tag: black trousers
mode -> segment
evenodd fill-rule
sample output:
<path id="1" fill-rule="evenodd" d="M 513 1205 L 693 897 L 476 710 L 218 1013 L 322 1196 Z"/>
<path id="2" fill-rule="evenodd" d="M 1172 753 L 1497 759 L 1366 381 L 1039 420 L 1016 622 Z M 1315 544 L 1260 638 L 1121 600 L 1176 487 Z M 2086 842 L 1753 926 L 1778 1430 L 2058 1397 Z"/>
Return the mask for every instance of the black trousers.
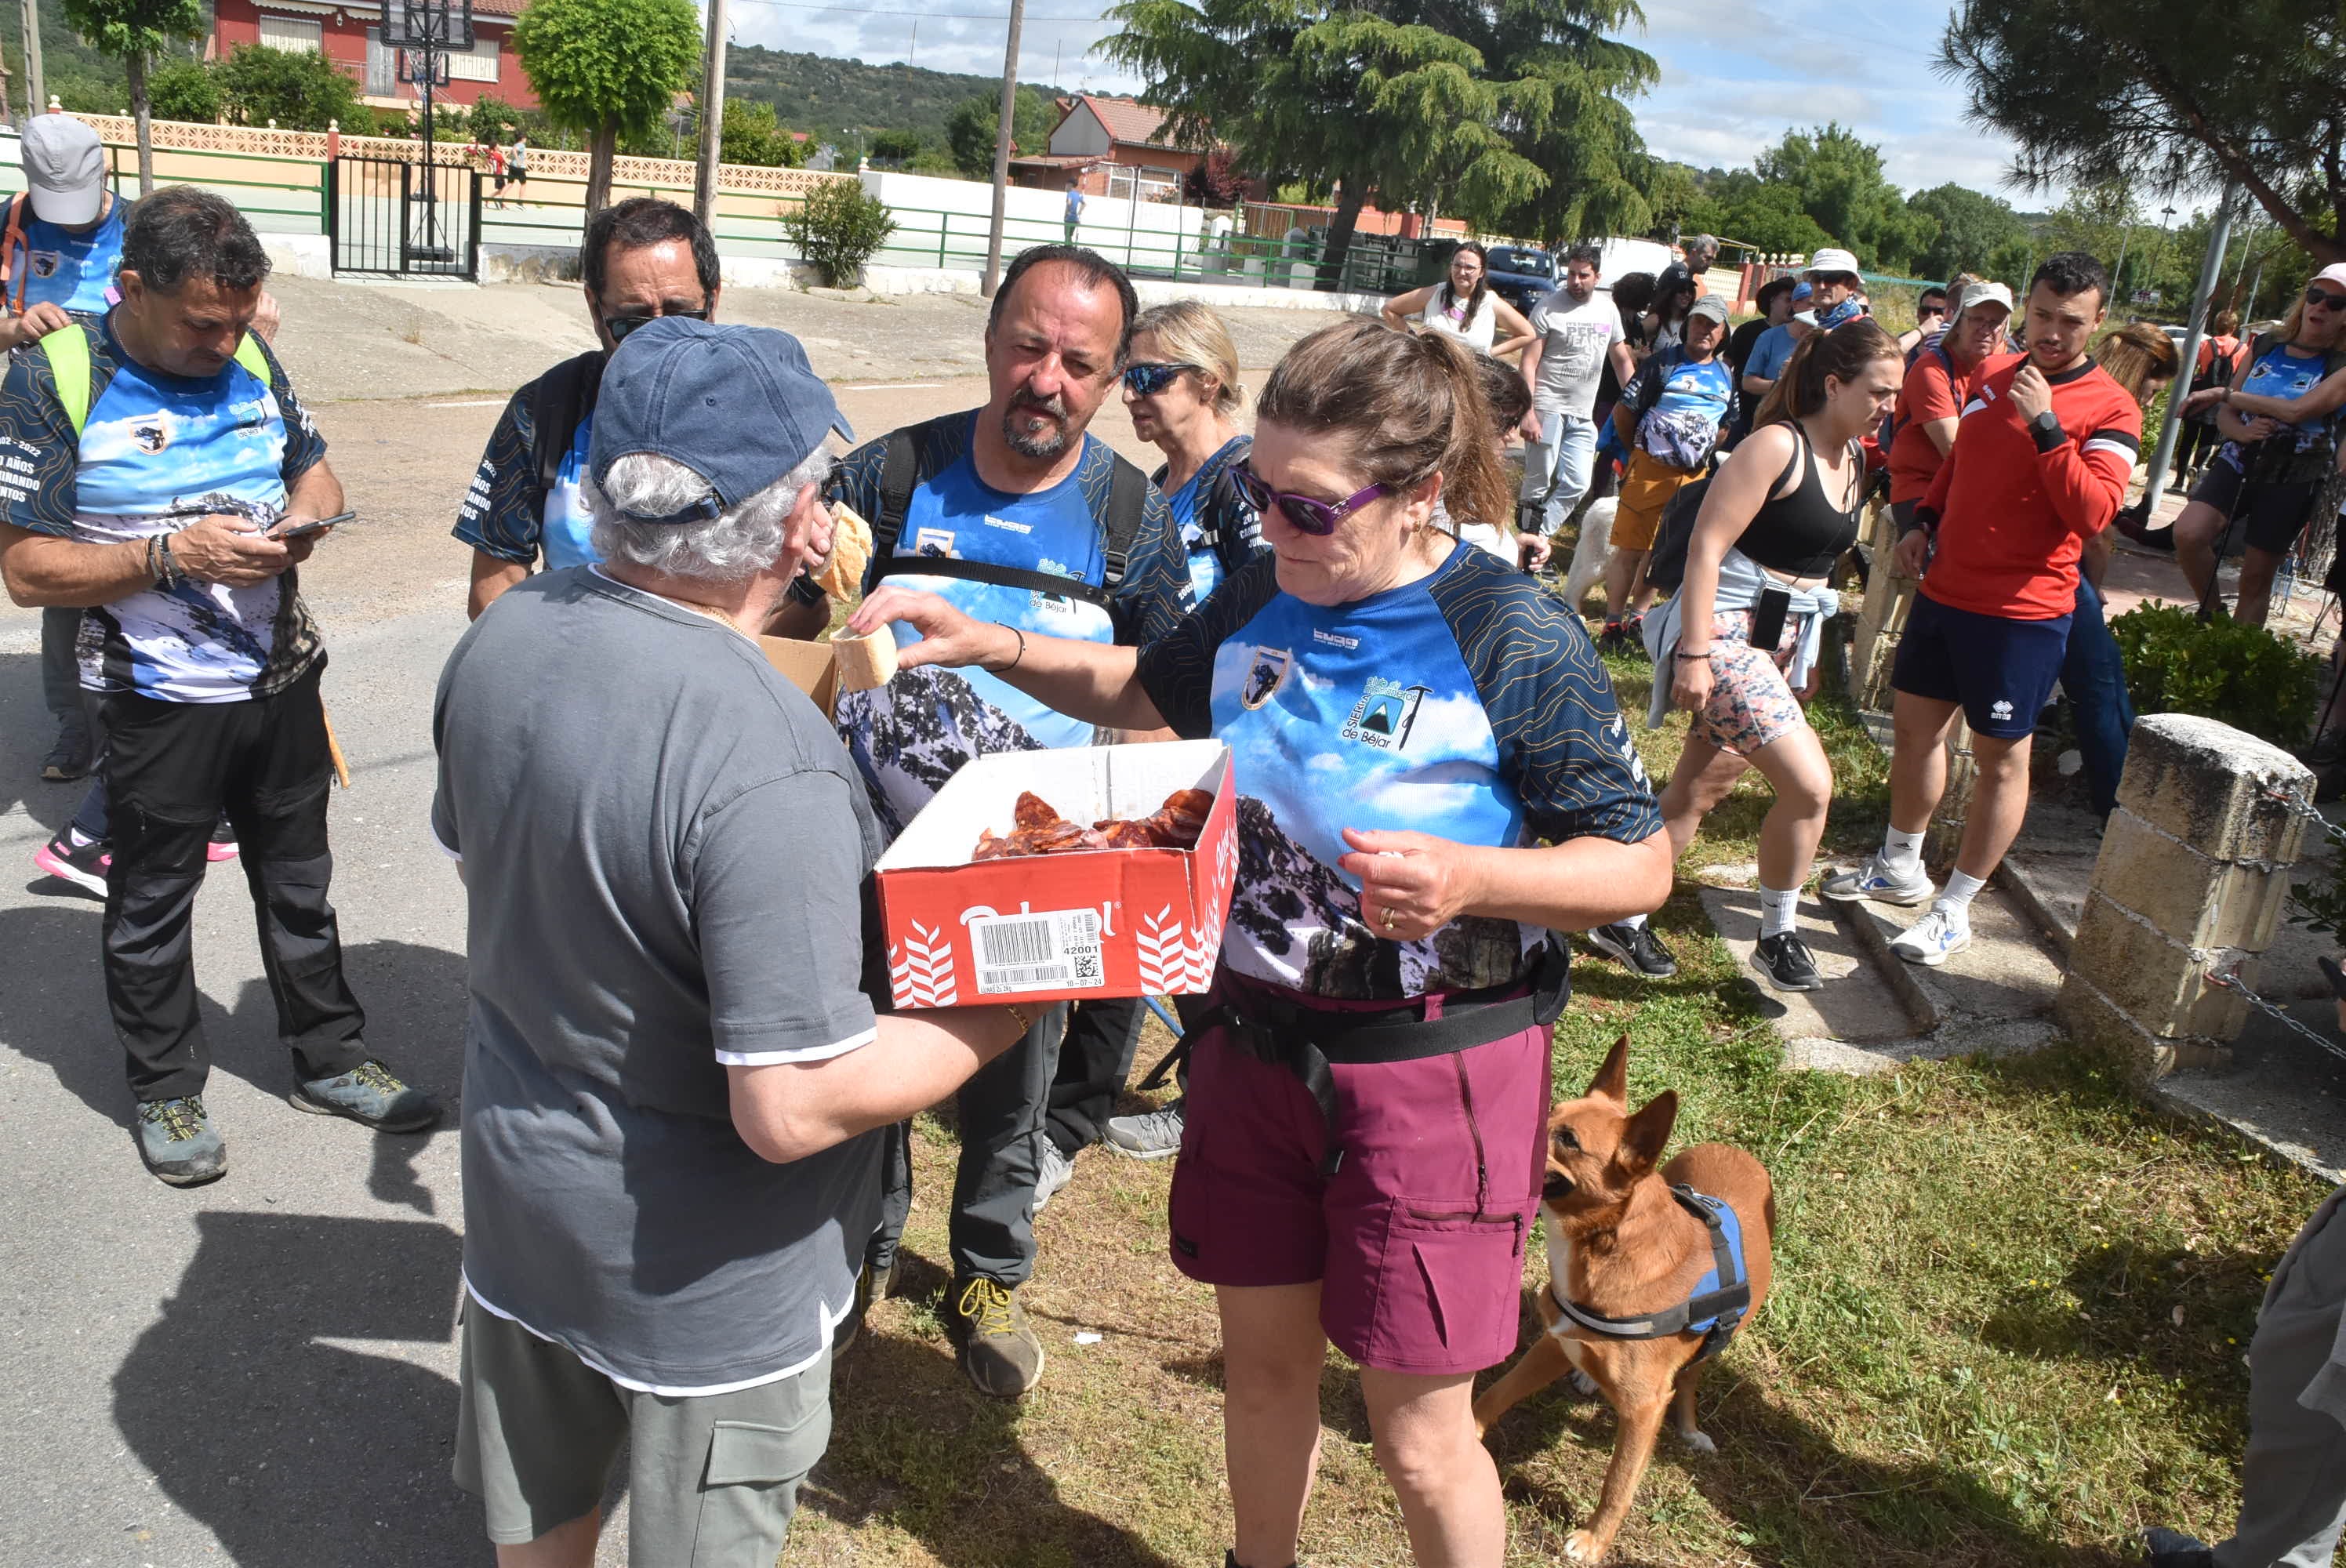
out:
<path id="1" fill-rule="evenodd" d="M 345 1074 L 364 1060 L 362 1012 L 344 982 L 335 915 L 327 899 L 332 869 L 326 821 L 331 765 L 318 687 L 324 660 L 277 695 L 240 702 L 195 706 L 116 693 L 101 697 L 97 711 L 107 744 L 104 775 L 111 803 L 111 855 L 101 939 L 107 991 L 134 1095 L 146 1103 L 199 1094 L 209 1076 L 209 1054 L 199 1013 L 191 946 L 191 909 L 207 867 L 207 841 L 223 812 L 236 831 L 258 921 L 260 946 L 280 1032 L 303 1080 Z"/>
<path id="2" fill-rule="evenodd" d="M 1046 1131 L 1064 1156 L 1070 1157 L 1100 1140 L 1132 1068 L 1145 1017 L 1145 1003 L 1137 998 L 1083 1004 L 1075 1008 L 1049 1093 Z"/>

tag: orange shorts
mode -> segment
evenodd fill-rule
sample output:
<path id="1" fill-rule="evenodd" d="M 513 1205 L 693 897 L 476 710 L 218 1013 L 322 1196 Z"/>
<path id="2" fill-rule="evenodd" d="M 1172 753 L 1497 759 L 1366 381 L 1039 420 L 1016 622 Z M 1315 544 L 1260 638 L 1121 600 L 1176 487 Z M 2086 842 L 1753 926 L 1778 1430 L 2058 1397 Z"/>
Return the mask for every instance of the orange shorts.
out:
<path id="1" fill-rule="evenodd" d="M 1615 549 L 1652 550 L 1665 509 L 1679 489 L 1700 476 L 1700 470 L 1682 470 L 1668 466 L 1642 450 L 1633 453 L 1618 490 L 1618 502 L 1609 540 Z"/>

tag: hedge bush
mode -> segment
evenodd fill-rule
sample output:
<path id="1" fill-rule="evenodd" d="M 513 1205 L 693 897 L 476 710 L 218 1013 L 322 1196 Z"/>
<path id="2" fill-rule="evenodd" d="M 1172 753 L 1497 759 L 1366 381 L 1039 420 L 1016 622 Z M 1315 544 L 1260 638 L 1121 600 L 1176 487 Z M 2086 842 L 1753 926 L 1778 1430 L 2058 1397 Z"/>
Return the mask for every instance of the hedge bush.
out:
<path id="1" fill-rule="evenodd" d="M 897 227 L 885 204 L 865 191 L 857 180 L 824 180 L 782 219 L 783 229 L 802 257 L 820 272 L 827 284 L 836 287 L 852 285 L 867 261 L 881 249 Z"/>
<path id="2" fill-rule="evenodd" d="M 2319 707 L 2322 669 L 2320 660 L 2263 628 L 2241 624 L 2222 616 L 2203 622 L 2191 607 L 2152 602 L 2115 618 L 2109 625 L 2122 652 L 2129 693 L 2138 713 L 2182 713 L 2216 718 L 2278 745 L 2293 746 L 2304 741 Z"/>

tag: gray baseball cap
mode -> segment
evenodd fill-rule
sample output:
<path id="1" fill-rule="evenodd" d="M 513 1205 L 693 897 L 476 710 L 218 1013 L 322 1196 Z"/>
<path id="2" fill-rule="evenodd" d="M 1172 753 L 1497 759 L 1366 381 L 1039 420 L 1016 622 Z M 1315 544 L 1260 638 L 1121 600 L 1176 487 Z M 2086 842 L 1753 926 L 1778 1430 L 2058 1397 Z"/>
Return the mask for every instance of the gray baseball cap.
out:
<path id="1" fill-rule="evenodd" d="M 1718 293 L 1706 293 L 1695 301 L 1688 311 L 1688 316 L 1705 316 L 1723 326 L 1729 321 L 1731 312 L 1728 302 Z"/>
<path id="2" fill-rule="evenodd" d="M 28 117 L 21 131 L 21 158 L 35 216 L 46 221 L 69 228 L 95 221 L 102 205 L 107 170 L 104 148 L 97 132 L 79 119 L 65 113 L 40 113 Z"/>
<path id="3" fill-rule="evenodd" d="M 786 475 L 821 445 L 828 429 L 852 442 L 853 434 L 826 383 L 813 372 L 799 340 L 779 330 L 710 323 L 682 316 L 661 316 L 629 333 L 611 355 L 600 384 L 590 438 L 589 470 L 600 485 L 617 457 L 643 452 L 675 459 L 703 477 L 715 493 L 677 514 L 634 518 L 635 522 L 678 524 L 703 521 L 740 504 Z"/>

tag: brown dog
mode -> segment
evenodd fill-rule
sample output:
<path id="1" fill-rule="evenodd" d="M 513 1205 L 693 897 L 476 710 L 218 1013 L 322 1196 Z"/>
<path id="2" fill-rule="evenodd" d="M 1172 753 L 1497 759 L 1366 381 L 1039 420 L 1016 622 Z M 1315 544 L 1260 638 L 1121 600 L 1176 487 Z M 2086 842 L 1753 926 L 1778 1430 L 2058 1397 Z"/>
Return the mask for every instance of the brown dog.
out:
<path id="1" fill-rule="evenodd" d="M 1474 1403 L 1474 1417 L 1485 1433 L 1509 1408 L 1574 1369 L 1592 1382 L 1617 1411 L 1618 1433 L 1596 1516 L 1566 1538 L 1566 1556 L 1574 1563 L 1600 1563 L 1624 1522 L 1667 1412 L 1688 1445 L 1708 1453 L 1716 1447 L 1696 1424 L 1695 1403 L 1707 1334 L 1690 1329 L 1657 1338 L 1617 1338 L 1584 1327 L 1558 1305 L 1559 1295 L 1583 1312 L 1611 1319 L 1649 1319 L 1687 1302 L 1715 1266 L 1712 1229 L 1673 1196 L 1678 1185 L 1725 1202 L 1739 1223 L 1750 1300 L 1739 1327 L 1749 1324 L 1770 1289 L 1774 1210 L 1771 1181 L 1763 1166 L 1745 1151 L 1715 1143 L 1692 1146 L 1656 1170 L 1678 1115 L 1675 1091 L 1666 1091 L 1632 1115 L 1626 1101 L 1627 1034 L 1615 1044 L 1584 1097 L 1561 1104 L 1552 1112 L 1543 1198 L 1552 1282 L 1537 1301 L 1545 1331 Z"/>

